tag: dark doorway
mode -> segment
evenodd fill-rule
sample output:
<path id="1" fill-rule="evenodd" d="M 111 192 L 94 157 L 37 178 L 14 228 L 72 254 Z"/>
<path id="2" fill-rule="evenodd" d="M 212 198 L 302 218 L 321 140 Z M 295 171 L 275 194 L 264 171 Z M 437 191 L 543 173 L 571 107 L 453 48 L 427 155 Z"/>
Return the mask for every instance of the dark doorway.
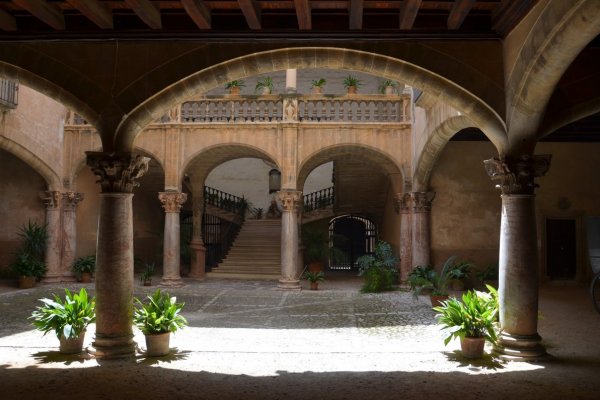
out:
<path id="1" fill-rule="evenodd" d="M 357 269 L 356 259 L 364 254 L 372 254 L 376 238 L 376 232 L 375 225 L 369 220 L 362 217 L 350 215 L 345 216 L 337 217 L 330 221 L 329 234 L 330 232 L 330 246 L 335 246 L 344 255 L 338 255 L 330 261 L 329 265 L 330 269 Z"/>
<path id="2" fill-rule="evenodd" d="M 576 275 L 576 221 L 573 219 L 546 219 L 546 256 L 547 274 L 550 279 L 555 280 L 564 280 L 575 279 Z"/>

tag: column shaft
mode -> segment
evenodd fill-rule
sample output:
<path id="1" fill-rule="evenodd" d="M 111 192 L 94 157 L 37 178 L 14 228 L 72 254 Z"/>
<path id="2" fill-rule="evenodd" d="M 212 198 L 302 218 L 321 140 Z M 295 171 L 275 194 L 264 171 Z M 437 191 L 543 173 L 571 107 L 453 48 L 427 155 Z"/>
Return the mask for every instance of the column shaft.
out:
<path id="1" fill-rule="evenodd" d="M 430 258 L 430 222 L 431 204 L 435 196 L 435 192 L 412 192 L 412 199 L 414 203 L 412 219 L 412 260 L 413 266 L 418 265 L 427 265 L 431 263 Z"/>
<path id="2" fill-rule="evenodd" d="M 193 279 L 200 280 L 205 279 L 206 249 L 203 242 L 202 235 L 202 225 L 204 201 L 202 197 L 194 197 L 193 202 L 193 236 L 189 246 L 192 251 L 192 259 L 190 269 L 189 277 Z"/>
<path id="3" fill-rule="evenodd" d="M 291 190 L 284 190 L 277 193 L 281 202 L 282 220 L 281 255 L 281 277 L 279 281 L 279 287 L 285 289 L 300 289 L 299 280 L 298 243 L 299 239 L 298 230 L 298 209 L 302 200 L 302 192 Z"/>
<path id="4" fill-rule="evenodd" d="M 61 279 L 61 242 L 62 238 L 61 229 L 61 211 L 60 206 L 61 194 L 57 191 L 45 191 L 40 194 L 46 206 L 46 220 L 45 220 L 47 236 L 44 260 L 47 270 L 45 275 L 42 281 L 46 283 L 59 282 Z"/>
<path id="5" fill-rule="evenodd" d="M 182 204 L 186 201 L 187 197 L 186 193 L 174 192 L 160 192 L 159 197 L 165 211 L 164 241 L 163 250 L 163 277 L 160 285 L 169 286 L 182 286 L 183 282 L 180 275 L 180 211 Z"/>
<path id="6" fill-rule="evenodd" d="M 76 228 L 77 206 L 78 203 L 83 200 L 83 194 L 75 192 L 65 192 L 63 195 L 63 238 L 61 270 L 63 279 L 65 281 L 74 281 L 75 279 L 74 275 L 71 269 L 72 264 L 75 260 L 76 252 Z"/>

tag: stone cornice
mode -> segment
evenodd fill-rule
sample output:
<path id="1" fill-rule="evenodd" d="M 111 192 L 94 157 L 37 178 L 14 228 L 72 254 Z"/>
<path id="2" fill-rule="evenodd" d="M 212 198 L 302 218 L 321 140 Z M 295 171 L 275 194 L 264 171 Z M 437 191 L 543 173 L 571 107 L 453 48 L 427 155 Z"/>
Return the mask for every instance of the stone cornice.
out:
<path id="1" fill-rule="evenodd" d="M 485 170 L 492 180 L 496 180 L 500 182 L 496 187 L 502 190 L 502 194 L 513 194 L 534 195 L 534 190 L 537 186 L 533 179 L 545 175 L 549 168 L 551 160 L 551 155 L 524 155 L 518 158 L 507 157 L 502 159 L 493 158 L 484 161 Z"/>
<path id="2" fill-rule="evenodd" d="M 129 153 L 86 152 L 87 158 L 87 165 L 91 168 L 93 173 L 100 179 L 96 182 L 100 183 L 103 193 L 131 193 L 134 187 L 139 186 L 137 180 L 147 172 L 148 166 L 149 158 Z"/>
<path id="3" fill-rule="evenodd" d="M 187 194 L 179 192 L 159 192 L 158 198 L 162 205 L 162 206 L 167 213 L 171 212 L 176 213 L 180 212 L 182 205 L 186 202 L 187 198 Z"/>

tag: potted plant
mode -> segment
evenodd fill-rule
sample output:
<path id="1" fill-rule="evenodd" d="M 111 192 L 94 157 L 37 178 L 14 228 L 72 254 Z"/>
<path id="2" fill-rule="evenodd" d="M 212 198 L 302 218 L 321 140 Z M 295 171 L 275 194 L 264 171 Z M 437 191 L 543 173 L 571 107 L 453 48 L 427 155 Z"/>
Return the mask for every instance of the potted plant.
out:
<path id="1" fill-rule="evenodd" d="M 16 255 L 15 261 L 10 266 L 12 270 L 19 278 L 19 288 L 30 288 L 34 286 L 36 280 L 40 280 L 44 275 L 46 271 L 46 267 L 44 263 L 44 254 L 48 235 L 47 234 L 46 225 L 41 225 L 35 222 L 30 221 L 19 229 L 18 235 L 22 238 L 22 244 Z"/>
<path id="2" fill-rule="evenodd" d="M 330 253 L 329 246 L 328 233 L 324 230 L 320 230 L 309 227 L 302 227 L 302 243 L 304 246 L 304 261 L 308 266 L 308 271 L 316 273 L 324 271 L 325 265 L 328 259 Z"/>
<path id="3" fill-rule="evenodd" d="M 134 311 L 134 323 L 145 335 L 147 351 L 146 356 L 163 356 L 169 354 L 169 349 L 170 333 L 187 326 L 187 321 L 180 313 L 185 303 L 176 303 L 176 297 L 172 297 L 167 293 L 162 293 L 158 288 L 151 296 L 147 296 L 148 303 L 142 303 L 137 297 L 135 300 L 138 306 Z"/>
<path id="4" fill-rule="evenodd" d="M 446 260 L 439 273 L 432 268 L 422 267 L 422 273 L 425 272 L 424 276 L 420 275 L 414 276 L 409 279 L 414 295 L 417 296 L 421 294 L 425 291 L 429 292 L 431 303 L 433 307 L 439 306 L 441 302 L 447 299 L 449 294 L 448 287 L 452 279 L 449 272 L 454 264 L 456 257 L 452 256 Z"/>
<path id="5" fill-rule="evenodd" d="M 271 93 L 274 89 L 274 85 L 273 81 L 271 77 L 268 76 L 258 80 L 257 83 L 255 87 L 255 92 L 262 92 L 263 95 L 267 95 Z"/>
<path id="6" fill-rule="evenodd" d="M 450 285 L 453 290 L 460 291 L 464 290 L 464 282 L 469 276 L 470 271 L 473 267 L 473 263 L 466 261 L 457 261 L 449 268 L 448 273 L 450 280 Z"/>
<path id="7" fill-rule="evenodd" d="M 468 291 L 462 295 L 462 301 L 455 298 L 451 298 L 445 301 L 439 306 L 432 308 L 439 313 L 436 317 L 447 333 L 444 343 L 446 346 L 453 338 L 459 338 L 461 343 L 461 350 L 464 357 L 469 358 L 481 358 L 483 354 L 485 341 L 495 344 L 497 337 L 496 333 L 498 310 L 497 291 L 490 287 L 491 292 Z"/>
<path id="8" fill-rule="evenodd" d="M 71 354 L 81 352 L 86 331 L 87 326 L 95 321 L 95 298 L 89 298 L 86 289 L 82 288 L 78 293 L 72 293 L 66 288 L 64 301 L 58 295 L 53 295 L 54 299 L 44 298 L 39 300 L 44 304 L 37 307 L 30 317 L 33 321 L 33 325 L 45 334 L 53 330 L 60 342 L 60 352 L 64 354 Z"/>
<path id="9" fill-rule="evenodd" d="M 144 287 L 145 286 L 151 286 L 152 284 L 152 278 L 154 274 L 155 268 L 155 267 L 154 263 L 147 263 L 146 265 L 145 263 L 145 268 L 140 277 L 140 280 Z"/>
<path id="10" fill-rule="evenodd" d="M 315 94 L 322 94 L 322 90 L 324 86 L 326 83 L 326 79 L 322 78 L 321 78 L 317 80 L 312 80 L 311 83 L 312 92 Z"/>
<path id="11" fill-rule="evenodd" d="M 380 83 L 379 87 L 379 91 L 381 94 L 392 95 L 397 87 L 397 83 L 391 80 L 385 80 Z"/>
<path id="12" fill-rule="evenodd" d="M 498 288 L 499 270 L 498 263 L 493 263 L 488 265 L 484 270 L 480 271 L 476 274 L 477 278 L 481 281 L 484 286 L 491 286 L 495 288 Z"/>
<path id="13" fill-rule="evenodd" d="M 310 282 L 310 289 L 313 290 L 318 290 L 318 285 L 320 281 L 324 281 L 324 274 L 322 271 L 316 272 L 306 271 L 303 276 L 306 280 Z"/>
<path id="14" fill-rule="evenodd" d="M 348 94 L 354 94 L 357 92 L 357 88 L 362 85 L 362 82 L 357 78 L 351 75 L 349 75 L 343 80 L 343 84 L 346 89 Z"/>
<path id="15" fill-rule="evenodd" d="M 374 255 L 364 255 L 358 258 L 357 262 L 359 266 L 359 275 L 365 277 L 365 282 L 361 290 L 362 293 L 377 292 L 391 290 L 398 279 L 398 274 L 397 265 L 399 260 L 393 253 L 390 244 L 384 241 L 378 241 L 375 246 Z"/>
<path id="16" fill-rule="evenodd" d="M 230 82 L 228 82 L 225 86 L 225 88 L 229 90 L 229 94 L 232 95 L 239 95 L 241 90 L 241 88 L 245 86 L 245 84 L 243 80 L 234 80 Z"/>
<path id="17" fill-rule="evenodd" d="M 76 276 L 78 280 L 83 283 L 90 283 L 92 278 L 92 274 L 95 270 L 96 259 L 94 254 L 89 256 L 80 257 L 76 259 L 71 268 L 73 272 Z"/>

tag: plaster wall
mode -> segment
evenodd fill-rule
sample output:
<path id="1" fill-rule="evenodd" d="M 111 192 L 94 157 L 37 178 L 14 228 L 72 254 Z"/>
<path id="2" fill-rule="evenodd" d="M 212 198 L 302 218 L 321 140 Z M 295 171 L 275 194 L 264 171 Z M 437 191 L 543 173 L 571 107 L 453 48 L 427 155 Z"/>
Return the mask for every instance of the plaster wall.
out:
<path id="1" fill-rule="evenodd" d="M 0 186 L 2 190 L 2 201 L 0 201 L 0 244 L 0 277 L 8 272 L 8 266 L 14 259 L 14 255 L 21 243 L 18 233 L 19 228 L 30 220 L 41 224 L 45 224 L 45 209 L 38 193 L 46 189 L 46 184 L 43 178 L 23 161 L 4 150 L 0 150 Z"/>

